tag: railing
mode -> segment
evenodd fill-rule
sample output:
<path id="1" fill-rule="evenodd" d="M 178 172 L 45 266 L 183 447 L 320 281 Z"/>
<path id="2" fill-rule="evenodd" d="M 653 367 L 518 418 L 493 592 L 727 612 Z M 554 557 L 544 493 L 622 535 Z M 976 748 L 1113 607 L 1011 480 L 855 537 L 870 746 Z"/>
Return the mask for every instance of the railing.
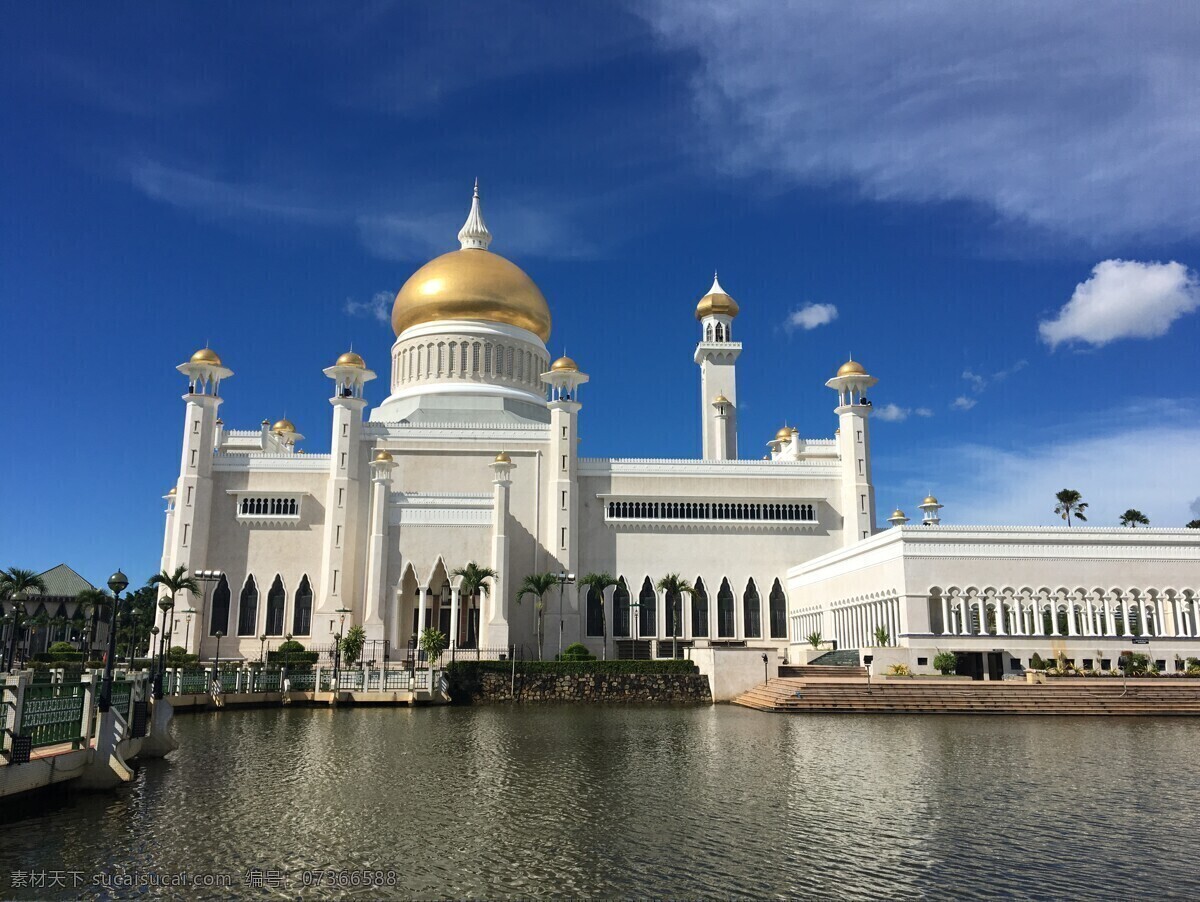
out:
<path id="1" fill-rule="evenodd" d="M 125 680 L 114 680 L 111 691 L 110 699 L 111 707 L 127 717 L 130 710 L 132 695 L 132 683 Z"/>
<path id="2" fill-rule="evenodd" d="M 339 690 L 362 690 L 364 685 L 364 675 L 362 670 L 349 670 L 341 669 L 338 675 L 338 686 Z"/>
<path id="3" fill-rule="evenodd" d="M 384 690 L 411 690 L 412 686 L 412 673 L 407 670 L 388 670 L 384 672 Z"/>
<path id="4" fill-rule="evenodd" d="M 315 673 L 312 671 L 290 672 L 288 677 L 290 689 L 294 691 L 313 691 L 315 683 Z"/>
<path id="5" fill-rule="evenodd" d="M 82 683 L 50 685 L 30 685 L 25 688 L 18 734 L 32 738 L 32 748 L 71 742 L 77 747 L 82 741 L 85 688 Z"/>

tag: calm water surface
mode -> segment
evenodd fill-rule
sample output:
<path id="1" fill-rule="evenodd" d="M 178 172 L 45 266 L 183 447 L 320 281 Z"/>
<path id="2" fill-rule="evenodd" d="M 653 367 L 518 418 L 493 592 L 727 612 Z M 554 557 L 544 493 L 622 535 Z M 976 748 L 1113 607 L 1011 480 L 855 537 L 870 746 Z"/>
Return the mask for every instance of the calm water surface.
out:
<path id="1" fill-rule="evenodd" d="M 181 746 L 168 760 L 144 763 L 134 784 L 113 794 L 72 795 L 0 814 L 0 897 L 96 897 L 96 890 L 13 890 L 11 872 L 37 870 L 92 873 L 229 874 L 232 889 L 107 889 L 100 897 L 169 896 L 184 898 L 627 896 L 715 897 L 1200 897 L 1195 839 L 1200 810 L 1196 757 L 1200 722 L 1186 719 L 1097 719 L 982 717 L 779 716 L 719 705 L 711 708 L 584 708 L 285 709 L 182 715 L 175 723 Z M 305 890 L 303 871 L 384 872 L 385 886 Z M 245 889 L 242 878 L 251 868 L 289 872 L 289 888 Z"/>

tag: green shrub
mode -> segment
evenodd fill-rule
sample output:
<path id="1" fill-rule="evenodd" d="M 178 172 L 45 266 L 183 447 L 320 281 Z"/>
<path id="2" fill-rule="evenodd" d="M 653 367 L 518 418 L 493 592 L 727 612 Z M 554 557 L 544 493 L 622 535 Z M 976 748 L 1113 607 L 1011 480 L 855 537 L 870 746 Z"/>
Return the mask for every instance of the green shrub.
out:
<path id="1" fill-rule="evenodd" d="M 299 665 L 315 665 L 318 661 L 320 656 L 319 652 L 304 651 L 302 645 L 300 651 L 283 652 L 282 645 L 280 650 L 272 650 L 267 653 L 268 662 L 274 664 L 287 664 L 290 668 Z M 301 643 L 291 643 L 296 646 Z"/>
<path id="2" fill-rule="evenodd" d="M 956 671 L 958 660 L 956 653 L 948 652 L 939 652 L 934 658 L 932 663 L 934 668 L 944 675 L 950 675 Z"/>
<path id="3" fill-rule="evenodd" d="M 280 644 L 274 653 L 280 653 L 281 655 L 286 652 L 291 655 L 295 655 L 298 653 L 305 653 L 305 647 L 301 642 L 294 640 L 287 640 Z"/>
<path id="4" fill-rule="evenodd" d="M 515 667 L 517 675 L 532 676 L 547 674 L 552 675 L 564 675 L 671 674 L 696 674 L 699 670 L 692 661 L 679 659 L 673 660 L 541 661 L 517 661 Z M 512 674 L 514 664 L 509 661 L 457 661 L 448 665 L 445 670 L 452 687 L 469 690 L 478 686 L 484 673 Z"/>
<path id="5" fill-rule="evenodd" d="M 1035 652 L 1031 657 L 1030 662 L 1030 668 L 1033 670 L 1042 670 L 1046 669 L 1046 664 L 1039 654 Z"/>
<path id="6" fill-rule="evenodd" d="M 84 653 L 69 647 L 66 651 L 57 651 L 39 652 L 32 655 L 32 661 L 45 664 L 54 665 L 69 662 L 78 663 L 82 663 L 84 659 Z M 57 645 L 62 643 L 54 643 Z"/>
<path id="7" fill-rule="evenodd" d="M 564 662 L 579 661 L 590 661 L 595 660 L 595 656 L 589 652 L 586 646 L 581 643 L 573 643 L 566 648 L 562 653 L 560 660 Z"/>
<path id="8" fill-rule="evenodd" d="M 1132 674 L 1142 675 L 1147 673 L 1150 669 L 1150 659 L 1148 655 L 1143 653 L 1134 653 L 1129 656 L 1128 672 Z"/>
<path id="9" fill-rule="evenodd" d="M 72 643 L 64 641 L 58 641 L 53 643 L 49 646 L 48 651 L 52 655 L 60 653 L 74 653 L 78 651 Z"/>
<path id="10" fill-rule="evenodd" d="M 895 663 L 890 666 L 887 671 L 888 675 L 897 676 L 902 676 L 907 677 L 912 676 L 912 672 L 908 665 L 901 663 Z"/>

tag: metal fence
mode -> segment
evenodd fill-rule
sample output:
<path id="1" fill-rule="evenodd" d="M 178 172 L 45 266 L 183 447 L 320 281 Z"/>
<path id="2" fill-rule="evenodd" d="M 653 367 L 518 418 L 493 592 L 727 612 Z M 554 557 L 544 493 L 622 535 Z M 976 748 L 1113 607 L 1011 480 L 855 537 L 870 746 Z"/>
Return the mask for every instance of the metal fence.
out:
<path id="1" fill-rule="evenodd" d="M 83 740 L 82 733 L 85 693 L 83 683 L 51 684 L 28 685 L 25 689 L 20 723 L 17 733 L 32 738 L 32 747 L 36 748 L 70 741 L 77 746 Z"/>

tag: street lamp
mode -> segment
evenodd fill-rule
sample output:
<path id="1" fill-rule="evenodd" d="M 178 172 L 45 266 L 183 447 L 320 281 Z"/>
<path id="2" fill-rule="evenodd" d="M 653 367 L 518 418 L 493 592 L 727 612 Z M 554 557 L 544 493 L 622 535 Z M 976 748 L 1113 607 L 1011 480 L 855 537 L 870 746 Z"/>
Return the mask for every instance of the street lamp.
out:
<path id="1" fill-rule="evenodd" d="M 98 710 L 102 713 L 109 711 L 111 704 L 111 697 L 114 661 L 116 653 L 116 635 L 119 610 L 120 594 L 128 587 L 128 579 L 119 569 L 108 579 L 107 584 L 113 595 L 112 616 L 110 622 L 104 676 L 100 696 L 98 702 Z"/>
<path id="2" fill-rule="evenodd" d="M 288 676 L 288 667 L 290 656 L 290 644 L 292 641 L 293 635 L 289 632 L 285 637 L 285 643 L 283 647 L 285 653 L 284 655 L 283 670 L 281 676 L 281 690 Z"/>
<path id="3" fill-rule="evenodd" d="M 190 637 L 190 623 L 193 615 L 197 613 L 194 609 L 188 609 L 183 612 L 185 616 L 185 636 L 184 649 L 187 650 Z"/>
<path id="4" fill-rule="evenodd" d="M 344 607 L 336 609 L 335 613 L 339 614 L 339 623 L 338 632 L 335 637 L 334 662 L 334 672 L 333 679 L 336 684 L 339 677 L 340 669 L 341 641 L 344 630 L 344 624 L 347 614 L 351 613 L 350 609 Z"/>
<path id="5" fill-rule="evenodd" d="M 560 622 L 558 658 L 561 661 L 564 626 L 563 602 L 565 585 L 575 583 L 575 574 L 560 570 L 556 577 L 560 587 Z"/>
<path id="6" fill-rule="evenodd" d="M 640 628 L 639 617 L 638 617 L 641 605 L 640 598 L 637 602 L 631 598 L 627 606 L 629 610 L 629 625 L 630 653 L 632 658 L 636 660 L 636 641 Z"/>
<path id="7" fill-rule="evenodd" d="M 208 606 L 209 592 L 210 586 L 219 582 L 224 575 L 223 571 L 215 570 L 200 570 L 193 573 L 193 577 L 202 582 L 203 586 L 202 601 L 202 608 L 200 612 L 193 611 L 190 613 L 199 613 L 210 617 L 210 629 L 216 625 L 211 622 L 211 613 Z M 198 640 L 198 646 L 203 643 Z M 199 631 L 197 635 L 203 635 Z"/>
<path id="8" fill-rule="evenodd" d="M 219 659 L 220 641 L 223 636 L 223 632 L 219 630 L 215 633 L 216 643 L 216 652 L 214 660 L 213 682 L 215 687 L 220 688 Z"/>
<path id="9" fill-rule="evenodd" d="M 163 697 L 163 672 L 165 668 L 165 646 L 169 635 L 167 621 L 168 613 L 172 605 L 172 601 L 165 597 L 159 601 L 159 606 L 162 613 L 162 619 L 161 640 L 158 644 L 157 667 L 153 682 L 154 688 L 154 696 L 157 700 Z M 151 632 L 157 634 L 158 630 L 152 628 Z"/>
<path id="10" fill-rule="evenodd" d="M 14 668 L 18 641 L 18 636 L 25 621 L 27 619 L 23 601 L 13 598 L 10 602 L 10 611 L 8 617 L 10 623 L 9 644 L 7 656 L 7 670 L 11 673 Z"/>
<path id="11" fill-rule="evenodd" d="M 260 663 L 265 663 L 265 643 L 267 639 L 266 633 L 260 634 Z"/>

